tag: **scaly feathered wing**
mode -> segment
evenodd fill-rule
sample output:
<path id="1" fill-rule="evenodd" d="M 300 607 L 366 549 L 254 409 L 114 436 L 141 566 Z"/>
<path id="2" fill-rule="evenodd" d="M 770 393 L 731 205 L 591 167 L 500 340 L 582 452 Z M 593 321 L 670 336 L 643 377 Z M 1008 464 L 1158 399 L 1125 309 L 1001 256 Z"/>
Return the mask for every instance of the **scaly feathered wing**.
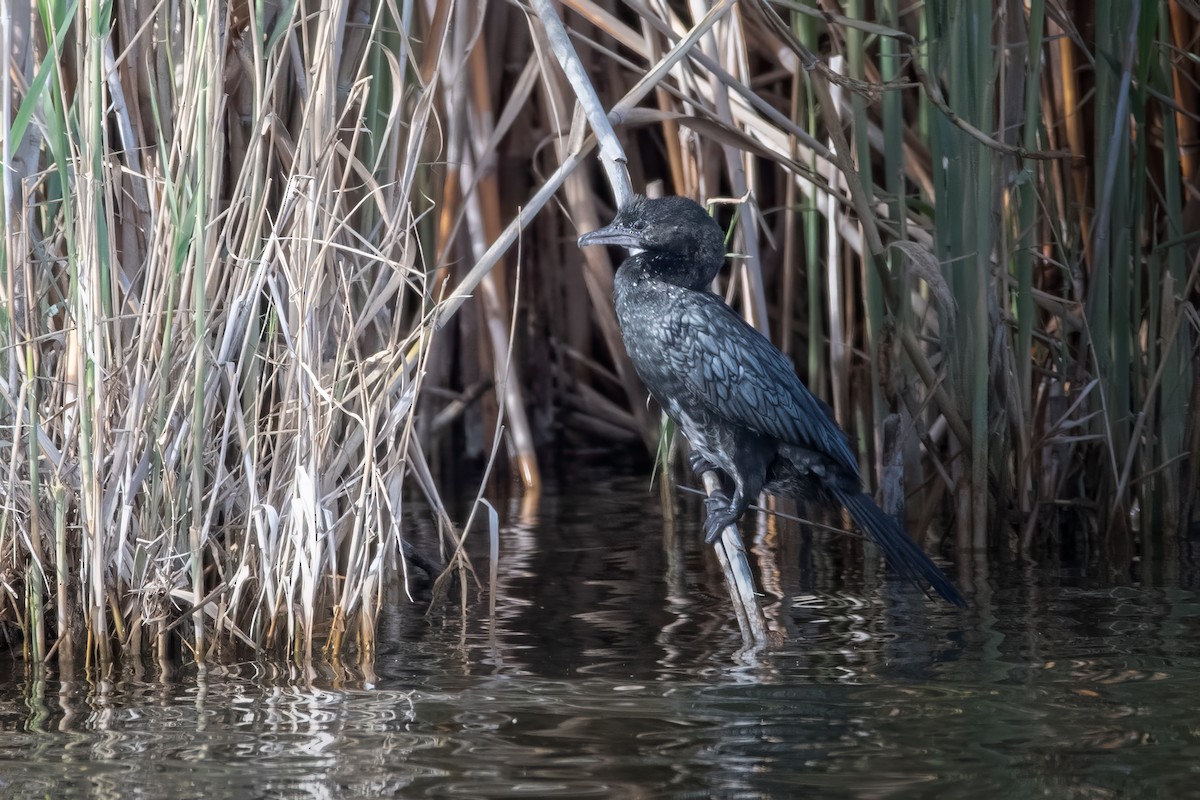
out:
<path id="1" fill-rule="evenodd" d="M 685 392 L 690 399 L 701 404 L 706 413 L 784 443 L 823 453 L 840 467 L 845 478 L 859 479 L 857 463 L 846 437 L 823 404 L 803 385 L 786 357 L 715 295 L 687 292 L 672 309 L 660 329 L 666 334 L 658 352 L 666 354 L 660 378 L 670 384 L 672 392 Z M 952 583 L 912 539 L 866 495 L 834 479 L 824 488 L 830 499 L 844 506 L 856 523 L 883 552 L 887 561 L 901 576 L 921 586 L 927 584 L 948 601 L 961 607 L 966 603 Z"/>
<path id="2" fill-rule="evenodd" d="M 669 357 L 673 377 L 693 400 L 700 402 L 710 414 L 783 443 L 825 453 L 846 473 L 858 479 L 857 461 L 846 437 L 822 403 L 802 384 L 789 360 L 764 337 L 715 295 L 694 292 L 675 308 L 671 322 L 679 335 L 671 333 L 667 349 L 674 351 Z"/>

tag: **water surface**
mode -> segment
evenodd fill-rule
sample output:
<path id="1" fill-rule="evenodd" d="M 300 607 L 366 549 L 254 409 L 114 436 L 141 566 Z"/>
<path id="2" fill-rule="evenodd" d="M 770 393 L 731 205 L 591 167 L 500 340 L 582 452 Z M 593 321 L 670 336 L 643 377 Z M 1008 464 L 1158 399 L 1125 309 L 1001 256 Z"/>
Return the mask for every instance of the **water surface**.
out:
<path id="1" fill-rule="evenodd" d="M 399 597 L 384 621 L 375 676 L 320 665 L 313 674 L 250 663 L 214 667 L 124 668 L 111 682 L 63 681 L 51 671 L 39 677 L 0 655 L 0 797 L 112 798 L 571 797 L 1085 798 L 1194 796 L 1200 765 L 1200 663 L 1195 565 L 1178 556 L 1159 556 L 1131 576 L 1087 558 L 1053 565 L 973 563 L 952 573 L 972 603 L 965 612 L 934 602 L 862 565 L 857 542 L 764 525 L 752 553 L 772 623 L 789 637 L 780 649 L 745 653 L 714 562 L 700 544 L 698 507 L 683 502 L 676 525 L 664 524 L 657 495 L 637 479 L 595 483 L 545 498 L 533 516 L 506 509 L 495 620 L 481 596 L 464 618 L 455 606 L 426 610 Z M 486 576 L 486 546 L 475 563 Z"/>

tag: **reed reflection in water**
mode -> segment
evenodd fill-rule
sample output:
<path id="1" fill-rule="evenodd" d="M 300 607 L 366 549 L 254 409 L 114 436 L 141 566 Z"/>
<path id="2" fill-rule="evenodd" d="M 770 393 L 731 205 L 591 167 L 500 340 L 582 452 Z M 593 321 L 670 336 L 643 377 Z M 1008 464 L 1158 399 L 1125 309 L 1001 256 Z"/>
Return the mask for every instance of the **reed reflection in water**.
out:
<path id="1" fill-rule="evenodd" d="M 719 575 L 699 541 L 699 514 L 685 505 L 673 530 L 662 522 L 657 499 L 639 478 L 546 497 L 535 513 L 504 527 L 495 620 L 481 599 L 463 619 L 452 605 L 429 613 L 397 596 L 384 622 L 374 677 L 318 664 L 311 673 L 249 662 L 199 671 L 193 666 L 126 668 L 106 682 L 25 673 L 18 660 L 5 660 L 0 681 L 0 796 L 7 797 L 527 797 L 1136 797 L 1187 796 L 1196 778 L 1200 663 L 1195 564 L 1184 558 L 1141 565 L 1138 583 L 1100 563 L 997 564 L 971 587 L 972 608 L 958 613 L 862 567 L 853 542 L 768 528 L 752 554 L 762 573 L 769 615 L 789 636 L 783 648 L 743 654 Z"/>

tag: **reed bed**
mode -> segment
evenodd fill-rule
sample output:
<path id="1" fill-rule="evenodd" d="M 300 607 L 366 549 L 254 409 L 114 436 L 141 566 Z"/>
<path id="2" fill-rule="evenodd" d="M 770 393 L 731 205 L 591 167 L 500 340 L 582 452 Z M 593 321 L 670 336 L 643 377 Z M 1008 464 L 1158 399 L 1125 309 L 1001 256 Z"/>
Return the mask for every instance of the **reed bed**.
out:
<path id="1" fill-rule="evenodd" d="M 463 599 L 476 584 L 462 544 L 480 525 L 450 516 L 438 490 L 449 477 L 499 470 L 532 499 L 547 476 L 599 446 L 649 453 L 660 433 L 620 344 L 610 300 L 613 265 L 600 249 L 579 253 L 573 240 L 612 215 L 583 118 L 536 15 L 518 2 L 218 4 L 14 2 L 0 24 L 4 54 L 4 281 L 0 289 L 0 626 L 33 662 L 109 664 L 119 655 L 212 659 L 249 650 L 307 660 L 318 651 L 370 660 L 385 590 L 415 567 L 457 576 Z M 558 7 L 587 76 L 617 128 L 635 188 L 731 201 L 716 208 L 739 255 L 719 290 L 795 358 L 802 374 L 853 431 L 869 478 L 891 509 L 907 503 L 915 532 L 931 540 L 950 530 L 968 571 L 967 552 L 1038 552 L 1071 529 L 1125 557 L 1177 538 L 1198 514 L 1199 222 L 1198 14 L 1193 4 L 1047 2 L 972 4 L 848 1 L 843 7 L 786 0 L 650 3 L 567 1 Z M 438 530 L 438 553 L 413 554 L 410 506 Z"/>

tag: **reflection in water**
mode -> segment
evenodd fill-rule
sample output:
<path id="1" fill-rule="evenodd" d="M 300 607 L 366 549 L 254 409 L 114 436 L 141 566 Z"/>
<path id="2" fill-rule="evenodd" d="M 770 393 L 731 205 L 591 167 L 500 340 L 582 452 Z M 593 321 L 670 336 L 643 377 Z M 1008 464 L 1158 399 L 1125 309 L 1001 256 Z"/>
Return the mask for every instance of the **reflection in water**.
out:
<path id="1" fill-rule="evenodd" d="M 373 681 L 319 665 L 313 673 L 253 664 L 124 673 L 111 681 L 67 681 L 5 662 L 0 680 L 0 797 L 504 797 L 1052 797 L 1187 796 L 1196 770 L 1200 604 L 1192 566 L 1143 565 L 1143 574 L 1169 576 L 1151 588 L 1095 578 L 1077 564 L 1059 570 L 993 563 L 991 580 L 976 584 L 972 608 L 962 612 L 934 603 L 862 566 L 854 541 L 802 535 L 763 517 L 752 549 L 777 627 L 789 634 L 783 648 L 733 658 L 742 641 L 728 612 L 720 575 L 699 544 L 696 508 L 679 513 L 678 529 L 664 531 L 656 496 L 640 481 L 544 498 L 537 518 L 504 529 L 496 619 L 488 620 L 484 599 L 463 620 L 453 606 L 426 615 L 398 592 L 384 623 Z M 475 565 L 486 575 L 486 549 L 480 548 Z"/>

